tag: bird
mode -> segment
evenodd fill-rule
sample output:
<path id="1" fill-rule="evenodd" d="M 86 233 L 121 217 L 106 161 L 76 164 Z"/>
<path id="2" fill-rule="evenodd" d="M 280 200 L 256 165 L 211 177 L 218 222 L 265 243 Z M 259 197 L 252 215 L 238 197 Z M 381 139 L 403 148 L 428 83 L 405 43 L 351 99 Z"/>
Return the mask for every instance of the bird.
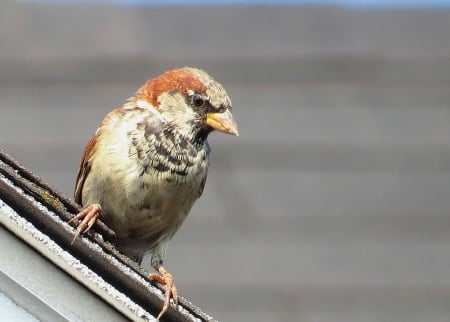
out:
<path id="1" fill-rule="evenodd" d="M 171 275 L 163 265 L 168 243 L 178 230 L 190 211 L 194 203 L 203 194 L 209 163 L 210 147 L 207 140 L 209 133 L 216 131 L 238 136 L 238 129 L 233 117 L 231 101 L 223 86 L 201 68 L 185 67 L 170 70 L 148 81 L 120 107 L 108 113 L 86 145 L 76 179 L 74 200 L 84 208 L 70 220 L 78 222 L 74 239 L 90 230 L 99 217 L 116 234 L 113 243 L 116 249 L 141 264 L 144 255 L 150 255 L 150 262 L 156 272 L 149 275 L 149 280 L 158 282 L 165 287 L 163 308 L 158 315 L 158 319 L 168 310 L 171 297 L 178 304 L 178 293 Z"/>

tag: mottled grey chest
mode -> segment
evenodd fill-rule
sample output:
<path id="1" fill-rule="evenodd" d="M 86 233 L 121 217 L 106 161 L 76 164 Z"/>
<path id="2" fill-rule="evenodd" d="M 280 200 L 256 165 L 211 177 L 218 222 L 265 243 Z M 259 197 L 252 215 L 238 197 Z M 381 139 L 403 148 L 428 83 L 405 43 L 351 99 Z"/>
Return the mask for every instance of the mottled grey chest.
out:
<path id="1" fill-rule="evenodd" d="M 206 171 L 209 164 L 209 155 L 210 149 L 207 141 L 201 143 L 183 135 L 174 128 L 169 126 L 163 128 L 152 122 L 144 121 L 137 124 L 135 130 L 128 133 L 131 143 L 129 149 L 129 153 L 130 157 L 135 158 L 139 167 L 139 176 L 152 176 L 161 183 L 170 184 L 170 183 L 177 184 L 193 182 L 195 187 L 195 181 L 206 175 Z"/>

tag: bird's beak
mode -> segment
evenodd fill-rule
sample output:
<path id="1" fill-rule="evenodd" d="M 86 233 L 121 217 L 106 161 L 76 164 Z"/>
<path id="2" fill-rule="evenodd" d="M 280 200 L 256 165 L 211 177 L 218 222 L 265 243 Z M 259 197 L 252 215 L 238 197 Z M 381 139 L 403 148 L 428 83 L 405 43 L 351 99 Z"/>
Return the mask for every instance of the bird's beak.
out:
<path id="1" fill-rule="evenodd" d="M 223 112 L 219 113 L 211 113 L 207 114 L 207 117 L 205 123 L 212 128 L 218 131 L 238 136 L 239 135 L 238 131 L 237 126 L 229 109 L 227 109 Z"/>

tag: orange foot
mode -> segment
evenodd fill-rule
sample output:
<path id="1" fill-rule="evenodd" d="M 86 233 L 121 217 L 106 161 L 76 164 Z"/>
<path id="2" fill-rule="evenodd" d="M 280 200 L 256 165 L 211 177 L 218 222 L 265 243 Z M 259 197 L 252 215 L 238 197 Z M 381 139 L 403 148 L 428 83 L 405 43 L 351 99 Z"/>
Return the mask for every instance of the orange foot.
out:
<path id="1" fill-rule="evenodd" d="M 81 220 L 80 224 L 77 227 L 75 236 L 72 241 L 71 243 L 72 243 L 76 240 L 79 235 L 88 231 L 92 227 L 99 216 L 100 216 L 101 212 L 101 206 L 98 204 L 92 204 L 87 207 L 80 212 L 76 216 L 69 220 L 69 223 L 75 220 Z"/>
<path id="2" fill-rule="evenodd" d="M 166 271 L 164 267 L 158 265 L 157 269 L 160 275 L 153 273 L 149 275 L 149 281 L 156 281 L 161 284 L 165 286 L 165 299 L 163 307 L 157 318 L 158 321 L 162 315 L 166 312 L 169 307 L 171 296 L 174 300 L 176 305 L 178 304 L 178 293 L 173 281 L 173 277 L 170 273 Z"/>

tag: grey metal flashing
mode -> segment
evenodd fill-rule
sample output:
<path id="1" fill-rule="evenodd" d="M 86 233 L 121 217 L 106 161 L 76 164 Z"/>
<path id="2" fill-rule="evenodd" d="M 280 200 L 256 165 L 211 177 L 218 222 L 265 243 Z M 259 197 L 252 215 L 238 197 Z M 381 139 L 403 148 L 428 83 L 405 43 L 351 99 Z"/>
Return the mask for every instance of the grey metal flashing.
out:
<path id="1" fill-rule="evenodd" d="M 0 224 L 38 252 L 60 269 L 71 276 L 112 307 L 124 318 L 134 321 L 152 321 L 161 309 L 163 304 L 161 289 L 148 281 L 147 277 L 149 273 L 125 256 L 119 253 L 113 246 L 114 233 L 101 223 L 95 225 L 95 230 L 71 243 L 76 230 L 66 222 L 80 209 L 78 205 L 53 189 L 47 184 L 0 149 Z M 173 304 L 160 321 L 214 321 L 214 319 L 181 297 L 177 308 Z M 0 264 L 0 271 L 4 273 Z"/>
<path id="2" fill-rule="evenodd" d="M 19 232 L 21 237 L 11 234 L 6 227 L 0 224 L 0 242 L 3 246 L 0 255 L 0 292 L 11 300 L 17 307 L 21 308 L 38 321 L 50 321 L 54 322 L 65 321 L 112 321 L 116 322 L 130 320 L 129 316 L 123 315 L 101 298 L 95 295 L 76 281 L 68 276 L 65 272 L 44 257 L 27 243 L 23 241 L 22 237 L 27 238 L 40 235 L 33 231 L 34 227 L 23 220 L 10 208 L 0 200 L 0 216 L 2 216 L 2 223 L 8 222 L 9 228 L 20 227 L 25 224 L 27 228 Z M 2 321 L 23 321 L 16 314 L 14 309 L 6 309 L 4 313 L 2 307 Z M 12 318 L 5 319 L 4 314 L 9 313 Z M 69 259 L 67 253 L 64 258 Z M 42 240 L 47 239 L 41 235 Z M 55 249 L 54 245 L 50 247 Z"/>

